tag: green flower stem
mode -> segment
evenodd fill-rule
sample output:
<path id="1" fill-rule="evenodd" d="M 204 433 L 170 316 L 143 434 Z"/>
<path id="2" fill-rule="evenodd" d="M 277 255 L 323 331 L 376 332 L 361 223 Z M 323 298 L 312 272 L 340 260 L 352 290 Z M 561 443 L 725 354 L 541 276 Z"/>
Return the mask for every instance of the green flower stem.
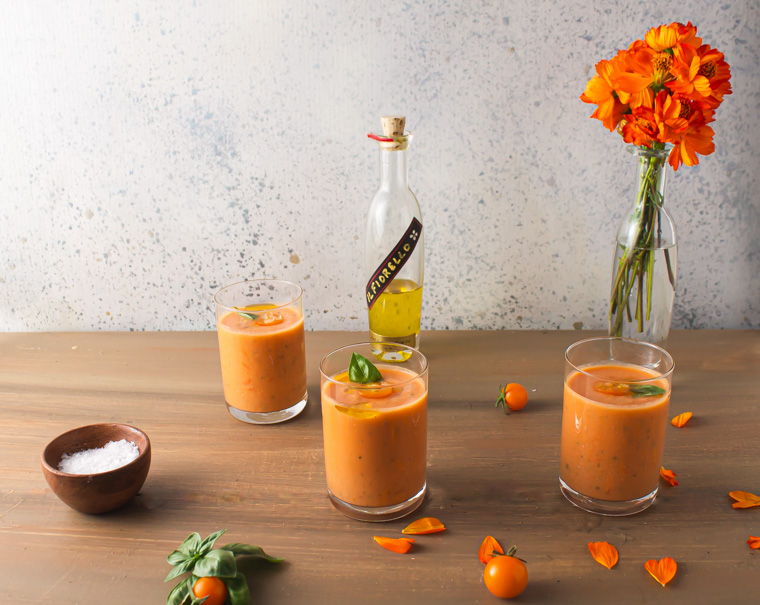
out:
<path id="1" fill-rule="evenodd" d="M 635 223 L 635 229 L 632 229 L 625 244 L 617 242 L 622 249 L 622 255 L 618 264 L 611 294 L 609 317 L 612 322 L 611 335 L 621 336 L 625 317 L 630 322 L 636 320 L 638 332 L 644 332 L 644 322 L 649 320 L 651 315 L 654 273 L 655 253 L 660 245 L 659 211 L 662 207 L 663 199 L 657 185 L 661 182 L 662 172 L 666 166 L 664 157 L 649 156 L 643 155 L 640 160 L 639 184 L 632 219 Z M 664 251 L 670 284 L 674 284 L 674 278 L 668 249 Z M 632 314 L 630 297 L 634 287 L 638 285 L 634 309 Z"/>

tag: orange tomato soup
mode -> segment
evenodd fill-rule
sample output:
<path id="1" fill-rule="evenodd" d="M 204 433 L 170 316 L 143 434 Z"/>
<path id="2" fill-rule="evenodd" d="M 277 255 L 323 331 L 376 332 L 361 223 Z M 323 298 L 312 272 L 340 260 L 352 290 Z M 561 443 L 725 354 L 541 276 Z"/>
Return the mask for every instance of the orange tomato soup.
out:
<path id="1" fill-rule="evenodd" d="M 602 500 L 625 501 L 641 498 L 651 493 L 658 484 L 666 431 L 670 392 L 666 379 L 650 383 L 665 389 L 665 394 L 635 398 L 629 395 L 617 395 L 599 392 L 593 388 L 600 382 L 628 383 L 656 378 L 660 375 L 636 366 L 608 364 L 582 368 L 584 373 L 575 372 L 567 376 L 564 388 L 560 478 L 570 487 L 581 494 Z"/>
<path id="2" fill-rule="evenodd" d="M 334 496 L 352 505 L 371 507 L 384 507 L 402 503 L 416 495 L 425 486 L 427 433 L 427 389 L 423 379 L 406 370 L 378 365 L 384 380 L 380 388 L 368 393 L 350 382 L 339 383 L 323 380 L 321 396 L 327 485 Z"/>
<path id="3" fill-rule="evenodd" d="M 281 322 L 274 325 L 260 325 L 236 312 L 229 312 L 220 317 L 217 325 L 224 393 L 227 404 L 247 412 L 264 413 L 287 409 L 302 400 L 306 394 L 306 372 L 303 316 L 297 308 L 286 307 L 277 309 L 282 318 Z"/>

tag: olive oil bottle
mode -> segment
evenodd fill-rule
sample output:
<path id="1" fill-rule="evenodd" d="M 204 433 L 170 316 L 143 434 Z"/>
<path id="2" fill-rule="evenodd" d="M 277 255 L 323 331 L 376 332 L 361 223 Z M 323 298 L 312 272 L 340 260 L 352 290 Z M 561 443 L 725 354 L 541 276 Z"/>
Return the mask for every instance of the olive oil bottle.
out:
<path id="1" fill-rule="evenodd" d="M 380 168 L 380 183 L 369 207 L 365 238 L 365 273 L 368 279 L 365 290 L 369 319 L 370 341 L 375 344 L 374 353 L 378 357 L 391 362 L 393 356 L 384 349 L 383 343 L 404 344 L 415 348 L 419 348 L 424 264 L 424 241 L 421 212 L 417 199 L 408 186 L 408 151 L 412 138 L 411 133 L 404 133 L 405 116 L 383 116 L 381 120 L 383 133 L 367 135 L 379 144 Z"/>

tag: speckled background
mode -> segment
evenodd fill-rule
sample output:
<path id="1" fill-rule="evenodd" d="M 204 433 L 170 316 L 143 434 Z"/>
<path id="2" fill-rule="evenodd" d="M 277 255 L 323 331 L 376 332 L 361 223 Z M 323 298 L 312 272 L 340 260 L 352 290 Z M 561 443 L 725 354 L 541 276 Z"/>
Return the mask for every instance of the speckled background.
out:
<path id="1" fill-rule="evenodd" d="M 366 211 L 377 182 L 377 148 L 365 135 L 378 127 L 381 114 L 404 113 L 415 138 L 410 157 L 410 183 L 421 203 L 427 238 L 423 328 L 605 328 L 614 232 L 624 210 L 632 201 L 635 166 L 619 137 L 588 118 L 593 109 L 578 99 L 597 62 L 642 36 L 650 26 L 677 20 L 695 22 L 704 41 L 722 50 L 732 67 L 734 92 L 718 111 L 715 152 L 696 168 L 679 170 L 668 179 L 668 203 L 679 234 L 679 277 L 674 327 L 760 328 L 760 8 L 756 0 L 689 3 L 586 1 L 479 2 L 211 1 L 5 2 L 0 34 L 0 330 L 212 330 L 212 294 L 222 285 L 249 277 L 282 277 L 304 285 L 308 328 L 365 330 L 361 245 Z"/>

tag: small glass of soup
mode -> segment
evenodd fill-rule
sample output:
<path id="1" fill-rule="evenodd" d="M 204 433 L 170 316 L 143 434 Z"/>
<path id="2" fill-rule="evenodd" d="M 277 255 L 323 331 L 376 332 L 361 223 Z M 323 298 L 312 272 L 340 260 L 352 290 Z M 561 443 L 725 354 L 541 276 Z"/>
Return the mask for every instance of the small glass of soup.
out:
<path id="1" fill-rule="evenodd" d="M 350 517 L 366 521 L 387 521 L 400 518 L 414 511 L 423 502 L 426 486 L 428 364 L 424 354 L 408 346 L 384 343 L 383 359 L 394 359 L 393 363 L 381 360 L 373 354 L 373 344 L 361 343 L 340 348 L 326 355 L 320 362 L 324 450 L 328 496 L 335 508 Z M 350 381 L 349 366 L 354 353 L 370 361 L 380 371 L 381 379 L 367 384 Z"/>
<path id="2" fill-rule="evenodd" d="M 281 280 L 259 279 L 239 282 L 222 288 L 215 294 L 217 329 L 224 395 L 228 410 L 235 419 L 254 424 L 271 424 L 285 421 L 299 414 L 305 408 L 307 401 L 307 387 L 302 288 L 296 284 Z"/>
<path id="3" fill-rule="evenodd" d="M 672 357 L 662 348 L 648 343 L 626 339 L 605 337 L 588 339 L 573 344 L 566 350 L 559 481 L 561 491 L 571 503 L 589 512 L 605 515 L 619 516 L 637 513 L 649 507 L 656 498 L 663 455 L 674 364 Z"/>

